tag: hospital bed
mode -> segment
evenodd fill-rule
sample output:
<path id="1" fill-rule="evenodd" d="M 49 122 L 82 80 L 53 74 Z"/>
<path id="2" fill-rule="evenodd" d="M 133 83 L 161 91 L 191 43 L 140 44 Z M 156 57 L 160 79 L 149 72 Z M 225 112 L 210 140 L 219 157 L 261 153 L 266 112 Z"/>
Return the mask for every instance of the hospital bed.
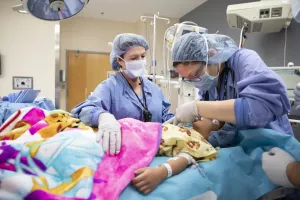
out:
<path id="1" fill-rule="evenodd" d="M 161 199 L 187 199 L 198 196 L 213 186 L 213 189 L 220 194 L 221 199 L 239 199 L 240 194 L 249 192 L 248 200 L 251 200 L 260 197 L 259 199 L 270 200 L 274 200 L 285 196 L 291 194 L 296 190 L 288 188 L 278 188 L 261 197 L 260 196 L 276 187 L 272 184 L 271 184 L 259 165 L 261 153 L 248 154 L 246 149 L 249 147 L 243 147 L 245 150 L 237 148 L 235 152 L 228 148 L 220 149 L 219 154 L 219 158 L 214 161 L 199 164 L 205 169 L 202 175 L 197 168 L 190 167 L 178 175 L 166 180 L 152 193 L 144 198 L 130 185 L 128 185 L 120 196 L 120 200 L 127 199 L 135 200 L 144 199 L 153 199 L 157 200 Z M 254 143 L 250 141 L 262 141 L 271 140 L 273 130 L 262 129 L 263 135 L 255 136 L 256 130 L 244 130 L 240 138 L 251 138 L 247 142 L 247 146 L 248 146 Z M 149 167 L 154 167 L 166 162 L 167 157 L 155 157 Z M 189 198 L 180 198 L 170 191 L 170 187 L 176 190 L 180 190 Z M 217 166 L 221 163 L 223 164 L 220 170 Z M 256 177 L 262 177 L 264 178 L 253 179 L 252 175 Z M 229 195 L 236 198 L 225 198 Z M 247 153 L 246 159 L 244 159 L 244 153 Z M 265 146 L 266 142 L 263 142 L 261 146 Z M 280 138 L 286 137 L 282 135 L 278 137 Z M 248 164 L 249 159 L 250 157 L 250 167 Z M 283 141 L 286 147 L 287 143 Z M 231 173 L 233 169 L 234 173 L 232 175 Z M 261 191 L 257 192 L 256 193 L 256 189 Z M 168 194 L 173 197 L 169 198 Z M 232 184 L 231 182 L 227 180 L 232 180 Z M 258 185 L 262 186 L 260 189 Z"/>

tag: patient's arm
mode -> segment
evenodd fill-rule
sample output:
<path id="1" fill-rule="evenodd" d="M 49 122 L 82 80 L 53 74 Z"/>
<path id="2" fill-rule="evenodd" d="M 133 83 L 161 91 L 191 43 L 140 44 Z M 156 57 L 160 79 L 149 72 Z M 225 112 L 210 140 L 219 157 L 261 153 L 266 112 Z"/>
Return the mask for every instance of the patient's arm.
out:
<path id="1" fill-rule="evenodd" d="M 160 166 L 156 168 L 144 168 L 140 169 L 135 172 L 136 177 L 132 180 L 132 182 L 137 189 L 141 192 L 145 194 L 147 194 L 151 192 L 162 182 L 166 179 L 168 178 L 168 172 L 167 168 L 163 165 Z M 180 173 L 185 170 L 185 168 L 189 165 L 190 161 L 188 161 L 188 159 L 184 157 L 179 156 L 171 159 L 169 159 L 167 163 L 169 164 L 172 170 L 172 175 L 175 175 Z"/>
<path id="2" fill-rule="evenodd" d="M 180 173 L 185 170 L 185 168 L 191 163 L 186 159 L 188 158 L 183 157 L 179 155 L 180 156 L 177 156 L 173 158 L 169 159 L 167 163 L 171 166 L 172 170 L 172 176 L 176 175 Z M 168 172 L 165 166 L 161 166 L 158 168 L 162 168 L 162 169 L 168 176 Z"/>
<path id="3" fill-rule="evenodd" d="M 287 168 L 287 175 L 289 180 L 295 187 L 300 188 L 300 163 L 294 162 L 292 163 L 290 163 Z"/>

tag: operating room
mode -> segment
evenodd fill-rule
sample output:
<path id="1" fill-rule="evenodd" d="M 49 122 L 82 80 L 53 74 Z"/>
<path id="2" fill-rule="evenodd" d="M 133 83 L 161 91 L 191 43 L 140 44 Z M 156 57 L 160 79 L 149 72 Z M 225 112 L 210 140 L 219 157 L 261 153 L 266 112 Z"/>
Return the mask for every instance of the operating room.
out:
<path id="1" fill-rule="evenodd" d="M 300 0 L 166 0 L 162 1 L 128 0 L 0 0 L 0 200 L 41 199 L 170 200 L 251 200 L 300 199 L 300 59 L 299 55 L 300 27 Z"/>

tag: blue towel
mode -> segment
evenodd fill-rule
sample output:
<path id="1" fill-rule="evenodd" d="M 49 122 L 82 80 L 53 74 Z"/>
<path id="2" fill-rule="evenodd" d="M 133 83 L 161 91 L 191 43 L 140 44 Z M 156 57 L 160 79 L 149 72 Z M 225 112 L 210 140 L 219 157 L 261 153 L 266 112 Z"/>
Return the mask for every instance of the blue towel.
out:
<path id="1" fill-rule="evenodd" d="M 47 110 L 52 111 L 50 110 L 55 110 L 54 103 L 53 105 L 52 101 L 46 98 L 39 98 L 35 100 L 34 103 L 11 103 L 6 101 L 0 102 L 0 126 L 13 114 L 17 111 L 23 108 L 28 107 L 38 107 Z"/>
<path id="2" fill-rule="evenodd" d="M 220 147 L 224 148 L 227 147 L 231 147 L 235 145 L 236 141 L 236 139 L 237 129 L 235 125 L 229 123 L 225 123 L 221 129 L 217 131 L 212 131 L 212 132 L 208 139 L 209 143 L 213 145 L 215 147 Z"/>
<path id="3" fill-rule="evenodd" d="M 210 190 L 215 192 L 218 196 L 218 200 L 255 200 L 278 187 L 272 184 L 262 169 L 261 157 L 263 152 L 267 151 L 273 147 L 278 147 L 283 149 L 290 153 L 300 163 L 300 143 L 294 137 L 276 132 L 270 129 L 252 129 L 250 130 L 242 130 L 237 132 L 235 137 L 237 146 L 229 148 L 223 148 L 219 150 L 219 154 L 217 159 L 213 161 L 200 163 L 199 165 L 202 169 L 203 175 L 199 172 L 197 168 L 190 167 L 183 172 L 166 180 L 155 190 L 150 194 L 146 196 L 139 193 L 130 185 L 124 190 L 119 199 L 124 200 L 130 199 L 131 200 L 185 200 L 197 196 Z M 156 157 L 153 161 L 150 166 L 155 167 L 167 161 L 167 157 Z"/>

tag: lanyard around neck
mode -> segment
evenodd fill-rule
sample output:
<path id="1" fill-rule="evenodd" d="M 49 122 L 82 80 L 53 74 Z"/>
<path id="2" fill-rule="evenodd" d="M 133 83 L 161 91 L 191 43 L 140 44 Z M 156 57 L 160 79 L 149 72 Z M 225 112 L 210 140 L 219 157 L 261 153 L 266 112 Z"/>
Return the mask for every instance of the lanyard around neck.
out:
<path id="1" fill-rule="evenodd" d="M 233 85 L 233 87 L 235 83 L 235 79 L 234 72 L 228 65 L 228 62 L 225 62 L 225 67 L 224 69 L 220 75 L 220 83 L 224 82 L 223 87 L 224 91 L 223 92 L 223 100 L 227 100 L 227 86 L 229 70 L 231 72 L 231 76 Z M 222 83 L 218 92 L 217 90 L 218 95 L 218 99 L 220 102 L 221 98 L 221 89 Z M 209 92 L 208 90 L 205 94 L 205 98 L 204 96 L 205 101 L 209 101 Z M 233 92 L 233 97 L 231 98 L 235 99 L 237 97 L 235 87 L 234 86 Z"/>
<path id="2" fill-rule="evenodd" d="M 144 103 L 144 105 L 138 96 L 129 82 L 121 72 L 121 74 L 126 81 L 133 92 L 140 103 L 144 109 L 148 111 L 147 103 L 145 93 L 143 88 L 144 86 L 142 78 L 140 78 L 142 91 Z"/>

